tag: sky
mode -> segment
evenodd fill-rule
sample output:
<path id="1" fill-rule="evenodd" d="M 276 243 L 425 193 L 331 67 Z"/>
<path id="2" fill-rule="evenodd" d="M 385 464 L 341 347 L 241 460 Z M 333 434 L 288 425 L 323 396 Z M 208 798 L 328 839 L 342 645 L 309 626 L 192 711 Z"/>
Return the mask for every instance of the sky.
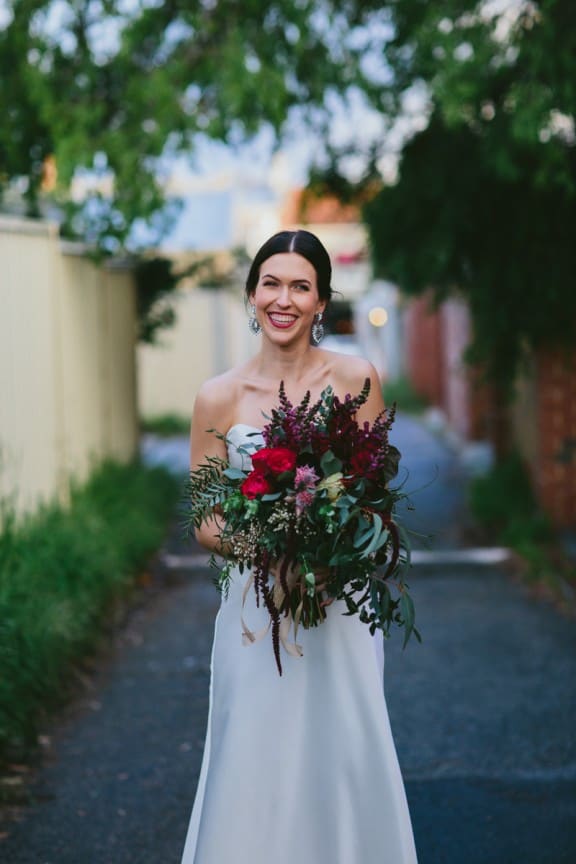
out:
<path id="1" fill-rule="evenodd" d="M 236 244 L 243 239 L 238 237 L 235 213 L 240 209 L 261 208 L 264 234 L 277 230 L 272 211 L 279 206 L 289 190 L 306 184 L 312 164 L 322 160 L 323 144 L 303 123 L 295 111 L 279 144 L 271 131 L 265 128 L 251 140 L 234 147 L 197 135 L 195 151 L 187 158 L 181 157 L 173 161 L 167 184 L 168 191 L 183 198 L 183 206 L 179 219 L 164 239 L 162 248 L 168 252 L 183 248 L 210 249 Z M 328 100 L 331 114 L 330 143 L 339 149 L 353 144 L 357 155 L 348 158 L 340 165 L 351 180 L 360 179 L 366 167 L 366 154 L 374 142 L 385 140 L 386 148 L 378 166 L 384 181 L 392 183 L 396 179 L 399 153 L 404 140 L 427 124 L 427 101 L 425 89 L 416 87 L 405 94 L 403 114 L 390 129 L 382 115 L 370 107 L 359 93 L 352 93 L 346 106 L 337 96 Z"/>

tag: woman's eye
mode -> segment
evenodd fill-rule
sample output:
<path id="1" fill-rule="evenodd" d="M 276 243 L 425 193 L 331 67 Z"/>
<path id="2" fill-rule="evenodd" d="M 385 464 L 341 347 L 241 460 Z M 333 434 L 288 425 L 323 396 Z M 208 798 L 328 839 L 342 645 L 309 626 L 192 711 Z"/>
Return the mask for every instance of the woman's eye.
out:
<path id="1" fill-rule="evenodd" d="M 298 290 L 304 291 L 308 291 L 309 290 L 309 286 L 306 284 L 298 284 L 294 287 Z"/>

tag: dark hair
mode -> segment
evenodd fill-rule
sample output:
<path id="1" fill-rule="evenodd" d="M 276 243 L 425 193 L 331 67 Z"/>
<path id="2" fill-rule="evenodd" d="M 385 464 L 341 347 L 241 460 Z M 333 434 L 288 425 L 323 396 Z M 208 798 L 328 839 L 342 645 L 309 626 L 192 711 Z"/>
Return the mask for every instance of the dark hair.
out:
<path id="1" fill-rule="evenodd" d="M 322 243 L 314 234 L 305 230 L 290 231 L 286 230 L 275 234 L 264 243 L 254 257 L 246 281 L 246 295 L 248 299 L 254 293 L 259 277 L 261 264 L 276 253 L 294 252 L 305 258 L 315 269 L 317 276 L 317 285 L 319 298 L 327 302 L 332 298 L 331 279 L 332 269 L 329 255 Z"/>

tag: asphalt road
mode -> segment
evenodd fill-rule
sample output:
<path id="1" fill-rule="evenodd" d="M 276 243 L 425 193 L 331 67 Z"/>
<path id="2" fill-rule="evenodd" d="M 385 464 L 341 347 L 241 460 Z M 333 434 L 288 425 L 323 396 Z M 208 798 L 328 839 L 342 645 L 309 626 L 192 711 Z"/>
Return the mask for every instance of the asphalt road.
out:
<path id="1" fill-rule="evenodd" d="M 453 564 L 416 567 L 411 582 L 423 644 L 411 643 L 404 652 L 394 637 L 386 645 L 386 691 L 392 726 L 408 794 L 420 864 L 576 864 L 576 625 L 543 601 L 534 599 L 506 571 L 493 566 Z M 1 825 L 0 863 L 9 864 L 179 864 L 200 765 L 208 704 L 209 660 L 213 619 L 219 602 L 206 570 L 197 563 L 132 617 L 101 666 L 91 686 L 49 733 L 51 744 L 48 757 L 32 788 L 33 803 L 23 810 L 18 821 Z M 418 519 L 435 529 L 438 550 L 459 538 L 451 532 L 462 512 L 462 479 L 452 453 L 421 431 L 408 428 L 403 441 L 413 440 L 410 477 L 420 481 L 439 473 L 439 481 L 418 502 Z"/>
<path id="2" fill-rule="evenodd" d="M 505 574 L 493 568 L 422 568 L 412 581 L 424 642 L 401 650 L 398 639 L 391 639 L 386 648 L 386 690 L 392 725 L 409 798 L 420 864 L 573 864 L 576 860 L 576 734 L 575 730 L 576 634 L 574 624 L 530 597 Z M 179 864 L 199 767 L 206 720 L 211 621 L 216 610 L 215 592 L 205 571 L 197 570 L 180 586 L 171 588 L 133 618 L 87 696 L 72 709 L 53 737 L 51 755 L 34 788 L 35 803 L 24 811 L 21 822 L 4 827 L 9 836 L 0 844 L 0 862 L 11 864 Z"/>

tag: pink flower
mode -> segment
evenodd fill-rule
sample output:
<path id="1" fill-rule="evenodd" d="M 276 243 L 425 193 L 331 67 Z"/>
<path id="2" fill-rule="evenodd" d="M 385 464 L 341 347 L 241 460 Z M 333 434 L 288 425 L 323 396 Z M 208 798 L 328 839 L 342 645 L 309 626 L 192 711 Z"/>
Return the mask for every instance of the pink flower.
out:
<path id="1" fill-rule="evenodd" d="M 295 474 L 295 487 L 297 490 L 302 489 L 307 489 L 315 486 L 319 479 L 315 469 L 308 465 L 304 465 L 297 468 Z"/>
<path id="2" fill-rule="evenodd" d="M 314 492 L 306 489 L 297 492 L 295 496 L 295 504 L 296 514 L 299 518 L 306 508 L 310 506 L 314 498 Z"/>

